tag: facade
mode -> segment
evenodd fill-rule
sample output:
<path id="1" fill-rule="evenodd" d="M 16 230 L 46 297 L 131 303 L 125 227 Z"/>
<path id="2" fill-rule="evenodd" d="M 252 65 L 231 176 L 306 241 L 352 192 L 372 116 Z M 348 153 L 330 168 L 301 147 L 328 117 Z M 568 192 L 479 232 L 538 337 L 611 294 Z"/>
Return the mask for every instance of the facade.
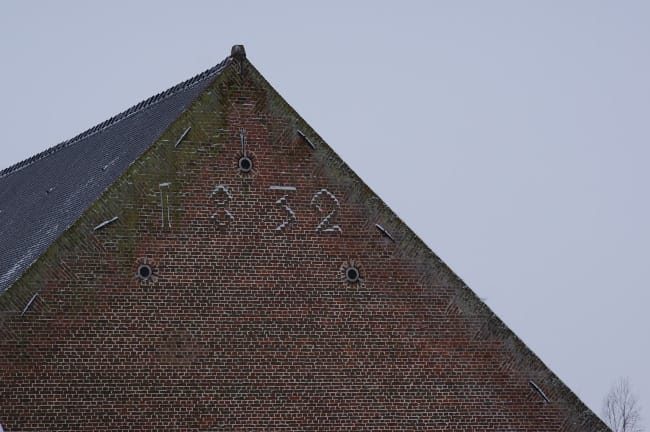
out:
<path id="1" fill-rule="evenodd" d="M 0 261 L 0 423 L 5 431 L 82 430 L 102 431 L 179 430 L 384 430 L 507 431 L 606 431 L 606 427 L 382 201 L 371 191 L 276 92 L 247 59 L 242 46 L 234 46 L 232 54 L 219 65 L 144 102 L 74 138 L 0 172 L 0 219 L 2 223 Z"/>

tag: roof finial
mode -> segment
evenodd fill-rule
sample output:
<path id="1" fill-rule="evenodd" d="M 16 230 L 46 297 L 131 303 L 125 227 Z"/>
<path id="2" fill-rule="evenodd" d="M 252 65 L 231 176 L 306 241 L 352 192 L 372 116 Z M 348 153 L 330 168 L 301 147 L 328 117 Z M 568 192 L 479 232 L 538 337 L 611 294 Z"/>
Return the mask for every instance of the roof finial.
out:
<path id="1" fill-rule="evenodd" d="M 245 50 L 244 45 L 233 45 L 231 51 L 231 57 L 232 57 L 240 61 L 246 58 L 246 54 Z"/>

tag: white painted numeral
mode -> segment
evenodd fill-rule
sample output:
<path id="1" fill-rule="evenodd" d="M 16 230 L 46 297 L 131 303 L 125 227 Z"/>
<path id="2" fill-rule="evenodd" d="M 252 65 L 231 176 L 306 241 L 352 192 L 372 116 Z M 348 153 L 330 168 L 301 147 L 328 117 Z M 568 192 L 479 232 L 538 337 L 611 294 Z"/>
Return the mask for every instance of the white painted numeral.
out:
<path id="1" fill-rule="evenodd" d="M 321 189 L 314 194 L 311 201 L 311 205 L 316 208 L 319 214 L 325 214 L 318 225 L 316 227 L 316 232 L 336 232 L 341 233 L 342 229 L 336 222 L 337 215 L 340 208 L 340 204 L 337 198 L 330 192 L 326 189 Z M 329 201 L 329 207 L 327 204 Z"/>
<path id="2" fill-rule="evenodd" d="M 216 210 L 211 217 L 215 222 L 216 226 L 223 228 L 230 224 L 235 219 L 229 209 L 232 196 L 227 186 L 223 185 L 217 185 L 213 190 L 211 195 L 215 202 Z"/>
<path id="3" fill-rule="evenodd" d="M 288 193 L 285 193 L 281 198 L 276 201 L 276 204 L 280 206 L 287 214 L 286 218 L 274 229 L 277 231 L 281 231 L 297 221 L 296 215 L 294 211 L 292 210 L 288 204 Z M 287 192 L 292 191 L 296 191 L 296 188 L 292 186 L 270 186 L 270 190 L 278 190 Z"/>

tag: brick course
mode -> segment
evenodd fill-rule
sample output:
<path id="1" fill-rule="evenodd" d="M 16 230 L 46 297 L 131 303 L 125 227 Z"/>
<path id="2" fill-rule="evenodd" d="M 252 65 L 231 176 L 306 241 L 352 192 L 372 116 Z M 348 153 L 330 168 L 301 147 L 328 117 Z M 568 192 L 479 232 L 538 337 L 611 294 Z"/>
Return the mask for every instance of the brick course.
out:
<path id="1" fill-rule="evenodd" d="M 575 431 L 608 430 L 383 203 L 379 200 L 279 96 L 246 59 L 242 67 L 235 61 L 139 160 L 69 229 L 11 290 L 15 293 L 40 293 L 25 314 L 5 314 L 0 331 L 0 422 L 7 431 L 46 430 L 336 430 Z M 0 297 L 0 307 L 12 311 L 28 297 L 7 293 Z M 239 172 L 243 133 L 253 168 L 249 174 Z M 357 266 L 361 279 L 354 284 L 345 280 L 345 268 Z M 135 274 L 141 264 L 151 265 L 153 276 L 144 282 Z M 551 400 L 547 403 L 529 382 L 534 381 Z M 116 216 L 118 220 L 96 231 L 93 227 Z M 375 224 L 381 224 L 394 239 L 382 234 Z M 298 131 L 303 132 L 316 148 L 312 149 Z M 174 146 L 189 126 L 186 138 Z"/>

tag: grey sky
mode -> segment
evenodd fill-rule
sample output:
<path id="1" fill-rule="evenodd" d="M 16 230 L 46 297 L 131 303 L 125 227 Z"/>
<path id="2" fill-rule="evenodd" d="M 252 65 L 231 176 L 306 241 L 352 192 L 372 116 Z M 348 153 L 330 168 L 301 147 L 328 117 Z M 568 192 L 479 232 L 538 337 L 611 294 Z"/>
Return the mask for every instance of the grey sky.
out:
<path id="1" fill-rule="evenodd" d="M 80 1 L 34 2 L 4 0 L 0 5 L 0 121 L 3 141 L 0 162 L 2 168 L 62 141 L 144 99 L 221 61 L 234 43 L 244 43 L 251 61 L 293 106 L 380 196 L 382 197 L 593 410 L 600 414 L 602 398 L 617 376 L 627 375 L 645 407 L 645 422 L 650 426 L 650 313 L 650 201 L 650 3 L 641 1 L 536 1 L 359 2 L 352 6 L 346 2 L 249 2 Z"/>

